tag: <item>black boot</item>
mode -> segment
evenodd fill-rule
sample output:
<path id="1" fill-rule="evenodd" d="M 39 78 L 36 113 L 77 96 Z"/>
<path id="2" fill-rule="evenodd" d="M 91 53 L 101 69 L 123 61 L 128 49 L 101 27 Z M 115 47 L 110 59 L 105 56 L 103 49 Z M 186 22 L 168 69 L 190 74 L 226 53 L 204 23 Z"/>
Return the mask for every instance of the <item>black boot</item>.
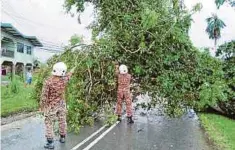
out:
<path id="1" fill-rule="evenodd" d="M 48 138 L 47 141 L 46 146 L 45 144 L 44 148 L 49 149 L 54 149 L 53 139 L 52 138 Z"/>
<path id="2" fill-rule="evenodd" d="M 59 139 L 60 143 L 65 143 L 65 135 L 60 135 L 60 141 Z"/>
<path id="3" fill-rule="evenodd" d="M 131 115 L 129 118 L 128 116 L 128 123 L 132 124 L 133 123 L 135 122 L 133 120 Z"/>
<path id="4" fill-rule="evenodd" d="M 117 121 L 121 121 L 122 120 L 121 115 L 118 115 L 118 117 Z"/>

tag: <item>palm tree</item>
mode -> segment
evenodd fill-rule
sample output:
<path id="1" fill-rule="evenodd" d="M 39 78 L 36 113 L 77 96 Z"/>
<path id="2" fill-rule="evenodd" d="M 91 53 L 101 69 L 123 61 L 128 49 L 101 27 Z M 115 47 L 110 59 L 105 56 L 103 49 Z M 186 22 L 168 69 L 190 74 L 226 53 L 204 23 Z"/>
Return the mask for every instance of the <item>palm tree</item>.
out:
<path id="1" fill-rule="evenodd" d="M 219 7 L 222 6 L 225 2 L 230 4 L 231 7 L 235 7 L 235 0 L 215 0 L 215 5 L 216 3 L 217 9 L 221 8 Z"/>
<path id="2" fill-rule="evenodd" d="M 215 0 L 215 3 L 218 9 L 220 8 L 220 6 L 224 4 L 225 0 Z"/>
<path id="3" fill-rule="evenodd" d="M 213 39 L 214 41 L 214 50 L 216 51 L 217 44 L 217 40 L 221 37 L 221 29 L 225 27 L 226 26 L 224 22 L 220 19 L 218 17 L 216 14 L 212 14 L 212 17 L 207 18 L 206 20 L 208 25 L 207 26 L 206 31 L 209 36 L 209 39 Z"/>

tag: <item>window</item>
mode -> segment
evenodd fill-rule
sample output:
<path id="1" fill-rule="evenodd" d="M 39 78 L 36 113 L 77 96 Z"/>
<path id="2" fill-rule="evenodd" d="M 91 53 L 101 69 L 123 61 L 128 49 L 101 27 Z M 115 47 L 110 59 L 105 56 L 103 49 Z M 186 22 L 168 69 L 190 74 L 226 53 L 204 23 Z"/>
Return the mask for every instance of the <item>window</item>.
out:
<path id="1" fill-rule="evenodd" d="M 27 54 L 31 55 L 32 53 L 32 51 L 31 46 L 26 46 Z"/>
<path id="2" fill-rule="evenodd" d="M 17 52 L 24 53 L 24 44 L 20 43 L 17 43 Z"/>

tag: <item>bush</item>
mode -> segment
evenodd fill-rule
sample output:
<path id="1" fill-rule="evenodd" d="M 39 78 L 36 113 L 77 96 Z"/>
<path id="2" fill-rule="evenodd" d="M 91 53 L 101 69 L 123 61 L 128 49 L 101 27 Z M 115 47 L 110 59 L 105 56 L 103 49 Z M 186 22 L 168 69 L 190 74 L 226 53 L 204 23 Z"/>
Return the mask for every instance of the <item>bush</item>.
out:
<path id="1" fill-rule="evenodd" d="M 15 79 L 13 79 L 10 84 L 10 89 L 11 93 L 14 93 L 15 94 L 19 92 L 19 81 Z"/>
<path id="2" fill-rule="evenodd" d="M 224 77 L 225 80 L 227 85 L 227 88 L 224 88 L 224 93 L 228 95 L 228 101 L 224 102 L 225 101 L 220 101 L 219 103 L 219 107 L 227 114 L 232 117 L 235 117 L 235 66 L 234 68 L 235 60 L 235 42 L 234 40 L 219 46 L 219 47 L 216 54 L 217 56 L 222 57 L 223 61 L 223 71 L 225 72 Z"/>
<path id="3" fill-rule="evenodd" d="M 1 95 L 1 116 L 4 117 L 22 112 L 29 112 L 34 111 L 38 109 L 38 105 L 36 100 L 31 98 L 31 96 L 33 89 L 32 87 L 24 87 L 24 83 L 18 80 L 19 78 L 16 76 L 12 82 L 9 82 L 9 84 L 5 86 L 2 86 L 1 89 L 2 94 Z"/>
<path id="4" fill-rule="evenodd" d="M 196 102 L 197 109 L 202 110 L 210 106 L 216 106 L 219 101 L 227 101 L 228 97 L 228 94 L 223 91 L 228 88 L 228 87 L 225 80 L 224 81 L 224 76 L 223 65 L 221 60 L 213 57 L 211 56 L 210 55 L 208 51 L 206 51 L 202 53 L 199 53 L 198 58 L 197 74 L 194 76 L 198 78 L 194 85 L 198 89 L 199 93 L 199 98 Z"/>
<path id="5" fill-rule="evenodd" d="M 74 51 L 67 49 L 63 54 L 52 57 L 48 62 L 48 67 L 41 68 L 39 75 L 35 84 L 34 96 L 39 102 L 43 83 L 50 74 L 53 65 L 59 61 L 65 62 L 68 67 L 68 70 L 76 66 L 75 72 L 70 81 L 68 87 L 66 91 L 66 96 L 68 112 L 68 122 L 70 125 L 70 130 L 74 130 L 75 132 L 79 132 L 80 127 L 86 124 L 92 125 L 94 121 L 94 112 L 100 111 L 103 107 L 106 104 L 114 102 L 115 100 L 116 87 L 114 77 L 114 66 L 111 61 L 107 59 L 108 54 L 98 50 L 97 48 L 91 47 L 93 48 L 83 47 L 88 51 L 84 52 L 78 51 Z"/>
<path id="6" fill-rule="evenodd" d="M 50 72 L 50 69 L 46 66 L 42 66 L 44 67 L 41 67 L 40 71 L 39 71 L 34 79 L 34 82 L 35 86 L 34 84 L 35 89 L 32 94 L 32 98 L 37 100 L 39 103 L 41 94 L 43 83 L 48 76 Z"/>
<path id="7" fill-rule="evenodd" d="M 20 87 L 21 83 L 22 85 L 21 77 L 17 75 L 16 75 L 12 78 L 14 79 L 8 82 L 10 83 L 6 86 L 7 88 L 8 89 L 4 91 L 6 92 L 2 94 L 8 96 L 10 95 L 8 94 L 15 94 L 19 93 Z"/>

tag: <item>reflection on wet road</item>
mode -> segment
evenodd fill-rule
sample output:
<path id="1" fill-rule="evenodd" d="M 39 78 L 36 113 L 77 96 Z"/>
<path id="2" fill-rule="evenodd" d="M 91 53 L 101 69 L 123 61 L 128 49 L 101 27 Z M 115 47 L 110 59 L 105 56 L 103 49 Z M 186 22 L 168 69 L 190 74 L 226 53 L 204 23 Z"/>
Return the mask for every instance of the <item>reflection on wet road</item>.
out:
<path id="1" fill-rule="evenodd" d="M 131 125 L 127 123 L 125 119 L 117 125 L 90 149 L 93 150 L 210 150 L 210 149 L 204 138 L 203 133 L 200 128 L 197 119 L 193 118 L 190 118 L 186 115 L 181 118 L 175 119 L 169 118 L 162 116 L 150 115 L 142 116 L 135 114 L 135 123 Z M 2 126 L 2 140 L 1 138 L 2 146 L 2 150 L 42 150 L 45 142 L 44 133 L 44 127 L 42 118 L 36 117 L 32 117 L 24 120 L 18 121 L 6 126 Z M 71 150 L 75 146 L 100 128 L 102 125 L 97 123 L 94 127 L 84 127 L 81 131 L 79 135 L 69 133 L 65 144 L 60 144 L 57 138 L 55 143 L 56 147 L 55 150 Z M 109 128 L 103 130 L 95 136 L 90 140 L 77 149 L 81 150 L 88 146 L 88 145 Z"/>

